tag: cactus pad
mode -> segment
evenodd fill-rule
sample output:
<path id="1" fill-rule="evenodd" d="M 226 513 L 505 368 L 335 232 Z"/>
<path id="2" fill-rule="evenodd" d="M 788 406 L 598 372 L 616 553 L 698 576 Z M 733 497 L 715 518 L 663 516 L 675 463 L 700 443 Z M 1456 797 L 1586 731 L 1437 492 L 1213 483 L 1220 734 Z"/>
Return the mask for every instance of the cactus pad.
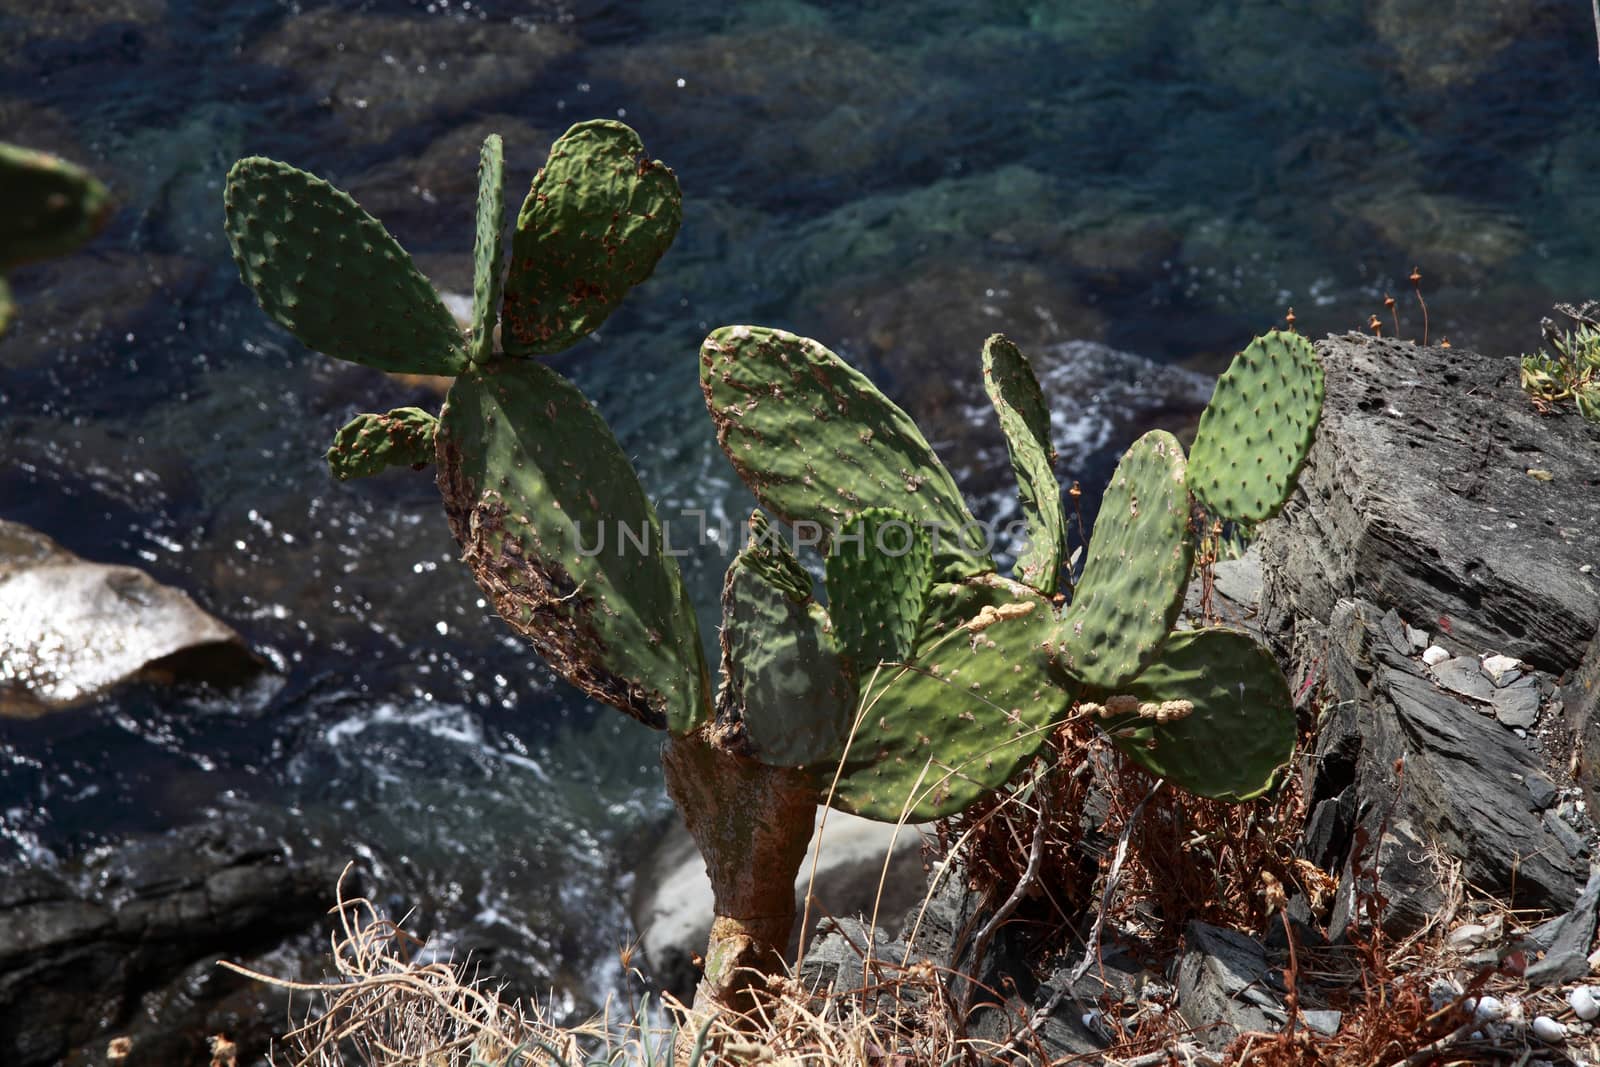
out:
<path id="1" fill-rule="evenodd" d="M 1050 441 L 1050 413 L 1032 368 L 1015 344 L 997 333 L 986 341 L 983 351 L 983 371 L 985 386 L 1007 441 L 1012 467 L 1019 484 L 1020 499 L 1027 528 L 1027 544 L 1018 556 L 1014 572 L 1017 579 L 1049 596 L 1056 592 L 1066 543 L 1066 527 L 1060 484 L 1054 472 L 1056 453 Z"/>
<path id="2" fill-rule="evenodd" d="M 0 277 L 0 335 L 4 334 L 9 325 L 15 309 L 8 284 L 3 277 Z"/>
<path id="3" fill-rule="evenodd" d="M 681 222 L 681 193 L 674 173 L 661 162 L 649 160 L 637 134 L 623 123 L 601 120 L 577 124 L 553 144 L 547 162 L 535 178 L 519 215 L 502 308 L 502 349 L 511 356 L 549 354 L 565 349 L 598 327 L 616 309 L 631 287 L 646 281 L 673 240 Z"/>
<path id="4" fill-rule="evenodd" d="M 6 205 L 0 215 L 0 272 L 20 264 L 69 253 L 92 238 L 104 227 L 112 211 L 111 198 L 103 185 L 84 170 L 53 155 L 0 142 L 0 204 Z"/>
<path id="5" fill-rule="evenodd" d="M 911 655 L 932 575 L 931 542 L 925 530 L 913 524 L 905 514 L 890 508 L 867 508 L 853 518 L 832 542 L 825 564 L 825 582 L 832 619 L 841 643 L 863 677 L 881 662 L 903 662 Z"/>
<path id="6" fill-rule="evenodd" d="M 435 453 L 434 439 L 438 421 L 432 414 L 415 407 L 393 409 L 386 414 L 361 413 L 339 430 L 327 454 L 330 471 L 340 481 L 375 475 L 392 466 L 407 466 L 419 470 L 433 462 Z"/>
<path id="7" fill-rule="evenodd" d="M 1073 698 L 1073 687 L 1055 684 L 1043 668 L 1042 646 L 1054 622 L 1048 600 L 1024 585 L 991 574 L 964 584 L 937 584 L 930 593 L 911 666 L 881 669 L 874 679 L 863 678 L 857 730 L 832 805 L 878 821 L 929 820 L 958 812 L 1005 783 L 1038 748 L 1050 723 L 1064 713 Z"/>
<path id="8" fill-rule="evenodd" d="M 495 324 L 502 292 L 504 275 L 502 268 L 505 213 L 503 141 L 499 135 L 490 133 L 481 147 L 474 252 L 474 286 L 471 336 L 469 340 L 470 356 L 474 363 L 486 363 L 493 353 Z"/>
<path id="9" fill-rule="evenodd" d="M 585 692 L 654 727 L 685 733 L 704 721 L 709 709 L 709 683 L 693 610 L 674 559 L 666 554 L 661 527 L 623 450 L 592 405 L 562 375 L 534 362 L 502 360 L 462 372 L 450 389 L 436 438 L 439 485 L 452 531 L 463 548 L 463 558 L 503 619 L 530 641 L 561 676 Z"/>
<path id="10" fill-rule="evenodd" d="M 718 698 L 719 718 L 742 722 L 745 738 L 757 760 L 772 766 L 814 769 L 830 778 L 852 726 L 856 699 L 855 685 L 829 626 L 827 613 L 811 599 L 809 574 L 802 589 L 794 578 L 805 571 L 778 539 L 754 542 L 730 565 L 723 591 L 722 659 L 724 683 Z"/>
<path id="11" fill-rule="evenodd" d="M 1154 659 L 1174 625 L 1186 591 L 1194 551 L 1188 529 L 1189 499 L 1185 484 L 1185 461 L 1181 445 L 1169 432 L 1154 429 L 1137 440 L 1121 458 L 1106 491 L 1093 530 L 1084 570 L 1051 645 L 1055 665 L 1086 685 L 1113 690 L 1137 675 Z"/>
<path id="12" fill-rule="evenodd" d="M 1214 517 L 1253 524 L 1276 515 L 1288 500 L 1311 446 L 1320 415 L 1324 392 L 1323 371 L 1309 342 L 1298 334 L 1274 330 L 1252 341 L 1220 378 L 1200 422 L 1190 459 L 1188 481 L 1194 496 Z"/>
<path id="13" fill-rule="evenodd" d="M 960 580 L 992 569 L 984 550 L 962 544 L 961 531 L 977 527 L 952 480 L 913 421 L 865 377 L 819 343 L 781 330 L 746 326 L 720 328 L 708 337 L 701 349 L 701 384 L 720 444 L 745 483 L 765 507 L 789 521 L 817 523 L 831 534 L 867 507 L 892 507 L 929 530 L 937 580 Z"/>
<path id="14" fill-rule="evenodd" d="M 450 313 L 395 239 L 347 194 L 316 177 L 280 162 L 256 156 L 239 160 L 229 172 L 225 194 L 227 236 L 242 279 L 253 290 L 261 307 L 301 342 L 328 355 L 388 371 L 455 376 L 467 364 L 462 339 Z"/>
<path id="15" fill-rule="evenodd" d="M 1192 702 L 1195 708 L 1187 717 L 1160 725 L 1133 717 L 1110 720 L 1103 724 L 1119 748 L 1138 765 L 1186 790 L 1203 796 L 1232 801 L 1248 800 L 1270 790 L 1291 758 L 1296 737 L 1296 719 L 1287 682 L 1271 653 L 1247 634 L 1222 628 L 1177 632 L 1166 642 L 1159 657 L 1137 678 L 1116 690 L 1152 703 L 1180 699 Z"/>

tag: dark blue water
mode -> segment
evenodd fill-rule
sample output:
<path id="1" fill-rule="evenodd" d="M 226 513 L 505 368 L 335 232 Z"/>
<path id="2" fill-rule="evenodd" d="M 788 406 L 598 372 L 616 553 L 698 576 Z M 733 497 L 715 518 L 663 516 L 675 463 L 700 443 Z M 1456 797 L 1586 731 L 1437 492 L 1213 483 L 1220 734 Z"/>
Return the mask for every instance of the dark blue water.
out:
<path id="1" fill-rule="evenodd" d="M 1362 329 L 1392 291 L 1405 337 L 1424 329 L 1406 274 L 1420 265 L 1430 336 L 1511 356 L 1534 341 L 1550 302 L 1595 295 L 1600 234 L 1600 74 L 1586 5 L 1535 1 L 1441 5 L 1402 0 L 1164 5 L 1147 0 L 848 3 L 603 2 L 225 3 L 74 0 L 0 18 L 0 137 L 54 150 L 94 168 L 123 204 L 108 233 L 83 255 L 16 274 L 22 316 L 0 347 L 0 516 L 28 523 L 92 559 L 135 564 L 186 590 L 281 667 L 281 680 L 241 695 L 138 689 L 36 722 L 0 724 L 0 863 L 49 863 L 130 832 L 155 830 L 248 804 L 286 805 L 335 824 L 398 900 L 420 904 L 450 945 L 488 945 L 528 989 L 555 984 L 559 1008 L 581 1011 L 610 980 L 635 834 L 666 813 L 650 732 L 575 697 L 492 619 L 456 557 L 427 473 L 337 485 L 320 454 L 352 412 L 439 402 L 436 391 L 306 352 L 261 315 L 236 277 L 221 236 L 221 177 L 237 156 L 270 154 L 329 177 L 382 217 L 441 289 L 468 290 L 477 143 L 502 132 L 515 187 L 529 180 L 554 135 L 585 117 L 623 117 L 678 174 L 686 195 L 684 230 L 660 269 L 598 335 L 558 361 L 605 411 L 665 514 L 692 507 L 735 519 L 749 503 L 714 444 L 696 385 L 695 350 L 707 329 L 746 320 L 816 336 L 862 366 L 915 415 L 986 515 L 1004 514 L 1011 489 L 976 374 L 982 337 L 1004 329 L 1037 361 L 1056 411 L 1064 477 L 1081 477 L 1093 498 L 1121 447 L 1149 425 L 1184 426 L 1207 393 L 1203 377 L 1292 305 L 1303 333 Z M 708 546 L 687 563 L 708 632 L 723 556 Z"/>

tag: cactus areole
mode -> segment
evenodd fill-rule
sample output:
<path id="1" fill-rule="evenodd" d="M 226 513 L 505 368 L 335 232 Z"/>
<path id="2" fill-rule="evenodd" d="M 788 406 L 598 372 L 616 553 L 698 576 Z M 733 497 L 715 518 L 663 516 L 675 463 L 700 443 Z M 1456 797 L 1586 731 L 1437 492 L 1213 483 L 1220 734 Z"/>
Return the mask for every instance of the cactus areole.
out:
<path id="1" fill-rule="evenodd" d="M 1271 788 L 1291 754 L 1295 724 L 1286 682 L 1262 647 L 1234 631 L 1172 632 L 1193 561 L 1190 515 L 1201 502 L 1224 519 L 1273 514 L 1292 491 L 1321 408 L 1321 370 L 1303 338 L 1276 333 L 1250 346 L 1219 384 L 1190 463 L 1174 438 L 1157 430 L 1136 442 L 1117 466 L 1073 601 L 1061 611 L 1051 601 L 1068 549 L 1045 400 L 1022 352 L 997 334 L 984 346 L 983 375 L 1012 454 L 1031 540 L 1012 580 L 998 574 L 984 547 L 961 535 L 977 522 L 915 423 L 861 374 L 815 340 L 752 325 L 717 329 L 700 349 L 701 388 L 722 449 L 761 505 L 723 586 L 720 684 L 714 693 L 694 611 L 656 515 L 622 447 L 578 387 L 535 358 L 568 347 L 601 324 L 632 287 L 645 281 L 677 232 L 682 203 L 673 171 L 646 156 L 636 133 L 617 122 L 583 122 L 555 142 L 518 215 L 506 267 L 502 144 L 491 135 L 481 153 L 471 326 L 463 334 L 402 247 L 345 193 L 286 164 L 253 156 L 234 165 L 225 192 L 227 236 L 241 275 L 270 316 L 309 347 L 384 370 L 451 375 L 455 379 L 438 416 L 413 408 L 359 415 L 336 434 L 328 462 L 340 479 L 434 462 L 446 516 L 466 564 L 498 612 L 571 685 L 667 735 L 662 754 L 667 786 L 707 864 L 717 911 L 695 1010 L 751 1011 L 780 967 L 796 913 L 792 890 L 820 801 L 882 821 L 953 815 L 1005 784 L 1067 715 L 1095 713 L 1128 756 L 1183 789 L 1239 801 Z M 826 530 L 825 601 L 766 515 Z M 605 525 L 647 533 L 643 541 L 601 537 Z"/>

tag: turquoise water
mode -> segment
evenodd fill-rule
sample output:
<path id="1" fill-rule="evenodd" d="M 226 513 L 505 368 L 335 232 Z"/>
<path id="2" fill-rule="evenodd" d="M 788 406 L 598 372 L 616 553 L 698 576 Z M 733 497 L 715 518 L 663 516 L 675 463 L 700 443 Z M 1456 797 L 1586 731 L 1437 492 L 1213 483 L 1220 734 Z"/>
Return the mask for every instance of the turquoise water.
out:
<path id="1" fill-rule="evenodd" d="M 1118 452 L 1145 427 L 1191 421 L 1220 362 L 1292 308 L 1306 334 L 1363 328 L 1393 292 L 1402 336 L 1421 338 L 1422 316 L 1405 277 L 1419 265 L 1431 336 L 1509 356 L 1532 343 L 1551 301 L 1594 296 L 1600 224 L 1600 69 L 1585 5 L 1530 2 L 1087 3 L 499 2 L 246 3 L 77 0 L 0 8 L 0 134 L 91 165 L 123 203 L 108 233 L 83 255 L 16 274 L 22 317 L 0 347 L 0 516 L 30 523 L 85 556 L 146 567 L 234 625 L 281 667 L 283 681 L 237 697 L 138 689 L 41 722 L 0 724 L 0 863 L 48 863 L 111 839 L 255 803 L 289 805 L 339 827 L 341 849 L 368 856 L 384 888 L 456 947 L 482 948 L 526 990 L 558 989 L 558 1007 L 581 1013 L 612 980 L 634 841 L 666 813 L 651 734 L 574 696 L 492 619 L 460 567 L 427 473 L 334 485 L 320 453 L 351 412 L 438 401 L 435 392 L 306 352 L 258 312 L 229 263 L 220 230 L 222 175 L 238 155 L 270 154 L 329 177 L 382 217 L 442 289 L 468 289 L 477 143 L 502 132 L 516 185 L 532 176 L 552 138 L 578 119 L 622 116 L 677 173 L 686 193 L 684 229 L 659 271 L 594 338 L 558 360 L 607 413 L 665 514 L 692 507 L 736 519 L 749 503 L 714 444 L 696 384 L 695 349 L 707 329 L 745 320 L 813 335 L 859 364 L 915 415 L 985 514 L 1003 515 L 1011 491 L 976 373 L 981 339 L 1004 329 L 1036 360 L 1056 411 L 1063 473 L 1096 494 Z M 723 557 L 708 546 L 687 561 L 708 634 Z"/>

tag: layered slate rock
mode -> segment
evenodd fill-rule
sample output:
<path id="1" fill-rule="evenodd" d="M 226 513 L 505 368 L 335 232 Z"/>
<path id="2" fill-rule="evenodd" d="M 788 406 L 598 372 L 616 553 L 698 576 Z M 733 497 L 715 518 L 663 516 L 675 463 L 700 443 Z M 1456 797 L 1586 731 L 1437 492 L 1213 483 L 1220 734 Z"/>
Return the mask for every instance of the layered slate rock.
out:
<path id="1" fill-rule="evenodd" d="M 138 568 L 93 563 L 75 556 L 45 536 L 21 524 L 0 520 L 0 716 L 37 714 L 83 701 L 103 690 L 131 679 L 162 681 L 191 680 L 234 685 L 257 673 L 263 665 L 236 632 L 201 609 L 183 592 L 163 585 Z"/>
<path id="2" fill-rule="evenodd" d="M 1390 609 L 1421 629 L 1438 630 L 1474 649 L 1499 651 L 1557 675 L 1576 666 L 1600 619 L 1600 427 L 1570 412 L 1540 417 L 1519 388 L 1516 359 L 1351 334 L 1317 343 L 1326 376 L 1325 412 L 1294 503 L 1261 537 L 1268 629 L 1292 630 L 1295 620 L 1327 620 L 1340 598 L 1361 598 Z"/>
<path id="3" fill-rule="evenodd" d="M 1295 498 L 1280 519 L 1263 527 L 1257 545 L 1264 575 L 1260 621 L 1298 681 L 1320 682 L 1323 714 L 1307 773 L 1310 812 L 1304 841 L 1308 856 L 1343 877 L 1330 933 L 1342 933 L 1358 882 L 1389 899 L 1383 923 L 1391 935 L 1416 931 L 1441 902 L 1439 872 L 1420 860 L 1431 848 L 1460 865 L 1466 882 L 1518 906 L 1563 912 L 1574 904 L 1588 877 L 1591 827 L 1560 799 L 1570 783 L 1566 754 L 1585 721 L 1563 722 L 1549 699 L 1559 675 L 1577 668 L 1600 620 L 1600 583 L 1593 577 L 1600 537 L 1600 431 L 1574 414 L 1540 417 L 1518 387 L 1516 360 L 1351 335 L 1317 344 L 1328 377 L 1324 419 Z"/>
<path id="4" fill-rule="evenodd" d="M 309 835 L 292 827 L 289 818 L 262 810 L 248 817 L 221 819 L 155 837 L 125 841 L 58 868 L 35 866 L 0 873 L 0 1062 L 12 1067 L 45 1067 L 64 1062 L 97 1062 L 111 1036 L 132 1035 L 135 1051 L 127 1067 L 198 1061 L 206 1024 L 219 1022 L 218 1008 L 249 984 L 215 968 L 217 958 L 242 959 L 280 947 L 287 937 L 321 928 L 339 864 L 318 854 Z M 230 1025 L 234 1039 L 243 1042 L 264 1025 L 271 1031 L 282 1019 L 283 1004 L 277 999 L 259 1020 L 248 1011 Z M 159 1002 L 164 1008 L 152 1016 L 145 1006 Z"/>

